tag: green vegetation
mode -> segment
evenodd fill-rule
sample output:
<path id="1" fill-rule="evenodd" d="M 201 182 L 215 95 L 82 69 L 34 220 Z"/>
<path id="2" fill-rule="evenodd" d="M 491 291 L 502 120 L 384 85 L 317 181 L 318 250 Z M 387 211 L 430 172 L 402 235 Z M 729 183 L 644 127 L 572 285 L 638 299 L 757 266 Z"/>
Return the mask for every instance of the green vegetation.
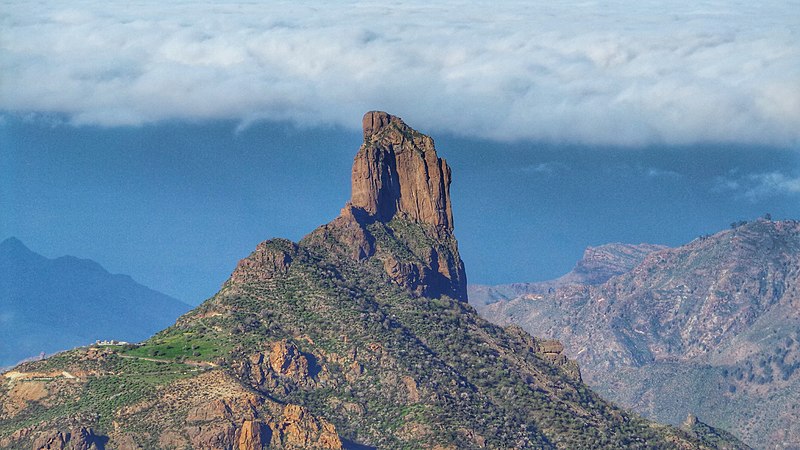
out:
<path id="1" fill-rule="evenodd" d="M 143 358 L 180 361 L 186 360 L 213 361 L 226 355 L 230 348 L 229 344 L 221 342 L 202 329 L 198 331 L 194 330 L 190 331 L 172 330 L 168 333 L 163 333 L 156 336 L 147 341 L 142 345 L 124 352 L 123 354 Z"/>
<path id="2" fill-rule="evenodd" d="M 50 389 L 56 389 L 56 395 L 48 398 L 48 403 L 34 402 L 13 419 L 0 422 L 0 437 L 15 430 L 47 421 L 68 421 L 73 417 L 84 417 L 91 421 L 91 425 L 100 431 L 111 429 L 115 411 L 122 407 L 135 404 L 149 398 L 154 398 L 157 389 L 179 379 L 193 376 L 199 369 L 187 365 L 171 362 L 156 362 L 132 358 L 126 358 L 111 354 L 97 367 L 92 361 L 85 363 L 88 367 L 101 368 L 107 373 L 87 377 L 85 382 L 62 378 L 50 383 Z M 67 368 L 73 370 L 79 351 L 60 353 L 55 359 L 32 363 L 23 368 L 27 370 L 44 371 L 51 370 L 59 362 L 68 364 L 66 368 L 61 364 L 60 369 Z"/>

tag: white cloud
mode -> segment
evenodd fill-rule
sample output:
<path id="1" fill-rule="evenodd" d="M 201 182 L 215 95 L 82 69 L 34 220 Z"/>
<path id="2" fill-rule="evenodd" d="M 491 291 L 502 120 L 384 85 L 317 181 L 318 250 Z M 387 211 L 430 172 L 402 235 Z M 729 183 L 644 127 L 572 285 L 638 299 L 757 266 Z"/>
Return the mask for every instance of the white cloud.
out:
<path id="1" fill-rule="evenodd" d="M 670 170 L 661 169 L 654 167 L 649 167 L 644 170 L 645 175 L 651 178 L 682 178 L 682 175 L 680 173 Z"/>
<path id="2" fill-rule="evenodd" d="M 773 195 L 800 194 L 800 177 L 791 177 L 778 172 L 770 172 L 772 173 L 755 174 L 748 177 L 752 184 L 745 193 L 746 196 L 755 199 Z"/>
<path id="3" fill-rule="evenodd" d="M 304 124 L 358 125 L 361 112 L 380 108 L 402 116 L 413 125 L 429 132 L 450 132 L 497 139 L 523 139 L 617 145 L 657 143 L 682 144 L 709 141 L 795 146 L 800 142 L 800 45 L 795 32 L 800 1 L 777 0 L 759 3 L 742 1 L 544 2 L 407 2 L 385 5 L 373 2 L 233 2 L 143 1 L 135 2 L 6 0 L 0 15 L 0 109 L 19 112 L 65 113 L 75 124 L 125 125 L 175 119 L 234 119 L 246 124 L 259 119 L 285 119 Z"/>
<path id="4" fill-rule="evenodd" d="M 526 166 L 522 166 L 519 170 L 523 172 L 538 174 L 549 175 L 553 175 L 560 172 L 568 171 L 569 167 L 565 164 L 560 162 L 544 162 L 542 163 L 534 164 Z"/>
<path id="5" fill-rule="evenodd" d="M 789 175 L 779 172 L 768 172 L 743 175 L 732 173 L 727 177 L 718 177 L 715 181 L 714 191 L 719 192 L 731 191 L 736 192 L 743 197 L 752 201 L 756 201 L 768 197 L 779 195 L 800 195 L 800 176 L 795 176 Z"/>

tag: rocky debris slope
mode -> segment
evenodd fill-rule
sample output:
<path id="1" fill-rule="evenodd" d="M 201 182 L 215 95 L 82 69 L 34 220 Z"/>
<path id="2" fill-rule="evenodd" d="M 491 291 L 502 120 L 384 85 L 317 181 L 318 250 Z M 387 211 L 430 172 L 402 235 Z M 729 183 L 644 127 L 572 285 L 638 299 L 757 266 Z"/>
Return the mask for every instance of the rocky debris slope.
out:
<path id="1" fill-rule="evenodd" d="M 480 318 L 465 299 L 463 268 L 452 232 L 448 193 L 449 171 L 437 156 L 431 141 L 386 113 L 369 113 L 365 119 L 365 142 L 353 166 L 359 166 L 363 158 L 375 162 L 369 185 L 374 192 L 356 195 L 339 217 L 296 243 L 280 239 L 266 241 L 240 262 L 219 293 L 141 345 L 78 349 L 20 366 L 0 384 L 0 403 L 3 407 L 0 435 L 4 446 L 29 448 L 41 438 L 84 428 L 102 439 L 108 449 L 307 449 L 372 448 L 487 449 L 624 448 L 670 449 L 745 448 L 734 439 L 708 446 L 697 433 L 648 422 L 605 401 L 582 384 L 576 364 L 565 357 L 560 343 L 533 338 L 518 327 L 503 329 Z M 21 383 L 36 383 L 36 388 L 19 389 Z M 365 154 L 382 155 L 372 160 Z"/>
<path id="2" fill-rule="evenodd" d="M 758 447 L 800 446 L 800 370 L 800 238 L 800 222 L 759 220 L 697 239 L 684 246 L 650 253 L 638 266 L 599 285 L 567 285 L 533 299 L 521 297 L 487 306 L 482 312 L 489 319 L 501 324 L 515 323 L 536 334 L 561 340 L 570 355 L 578 360 L 589 383 L 608 396 L 651 417 L 677 424 L 691 411 L 713 424 L 721 425 Z"/>

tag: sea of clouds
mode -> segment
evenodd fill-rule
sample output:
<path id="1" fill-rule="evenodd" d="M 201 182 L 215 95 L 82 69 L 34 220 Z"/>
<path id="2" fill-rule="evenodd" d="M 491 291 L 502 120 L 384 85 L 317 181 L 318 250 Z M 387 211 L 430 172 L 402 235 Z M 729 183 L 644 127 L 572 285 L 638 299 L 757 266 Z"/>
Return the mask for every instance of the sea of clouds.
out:
<path id="1" fill-rule="evenodd" d="M 107 126 L 136 125 L 166 120 L 235 119 L 245 126 L 259 120 L 288 120 L 303 125 L 338 125 L 354 129 L 365 110 L 384 109 L 425 130 L 504 140 L 534 140 L 601 145 L 691 144 L 703 141 L 797 147 L 800 140 L 800 2 L 787 0 L 613 1 L 399 1 L 395 2 L 321 1 L 226 2 L 222 1 L 57 1 L 5 0 L 0 11 L 0 110 L 16 113 L 50 113 L 66 116 L 71 123 Z"/>

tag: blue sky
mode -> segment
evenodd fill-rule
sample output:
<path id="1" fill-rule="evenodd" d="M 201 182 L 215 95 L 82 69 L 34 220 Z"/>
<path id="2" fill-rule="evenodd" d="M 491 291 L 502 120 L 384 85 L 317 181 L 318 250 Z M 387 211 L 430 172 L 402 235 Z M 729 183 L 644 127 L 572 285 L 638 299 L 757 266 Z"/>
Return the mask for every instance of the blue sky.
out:
<path id="1" fill-rule="evenodd" d="M 568 271 L 585 246 L 615 241 L 678 244 L 767 212 L 781 218 L 800 218 L 800 36 L 800 2 L 577 2 L 405 2 L 384 7 L 373 2 L 102 2 L 8 1 L 0 13 L 0 237 L 15 235 L 47 257 L 68 254 L 95 259 L 112 271 L 129 274 L 142 283 L 193 303 L 214 293 L 236 263 L 261 240 L 278 236 L 296 239 L 334 217 L 349 195 L 349 166 L 360 142 L 360 115 L 370 109 L 385 109 L 432 136 L 454 170 L 453 196 L 457 235 L 471 282 L 492 283 L 546 279 Z"/>

